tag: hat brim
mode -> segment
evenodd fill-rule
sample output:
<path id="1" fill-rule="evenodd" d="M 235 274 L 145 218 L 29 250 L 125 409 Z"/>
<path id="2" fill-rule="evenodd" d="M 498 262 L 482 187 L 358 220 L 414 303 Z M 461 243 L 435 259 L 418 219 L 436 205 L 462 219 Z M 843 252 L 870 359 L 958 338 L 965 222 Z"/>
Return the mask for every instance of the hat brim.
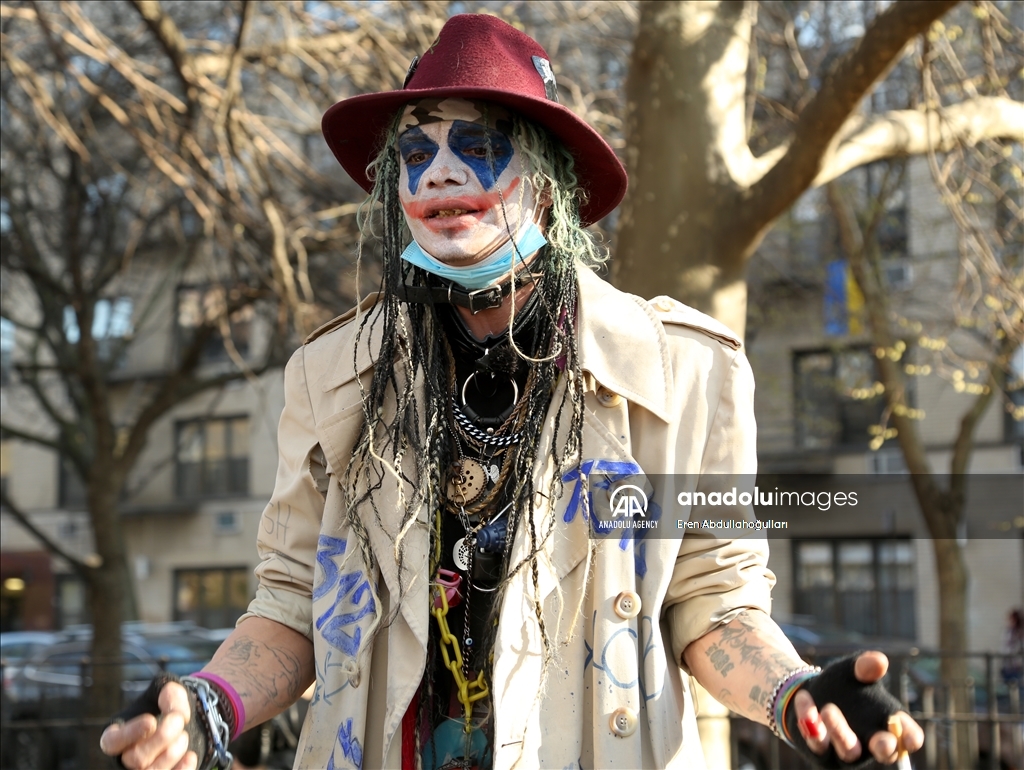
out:
<path id="1" fill-rule="evenodd" d="M 330 107 L 322 119 L 322 130 L 328 145 L 341 165 L 359 186 L 369 192 L 372 186 L 365 169 L 380 150 L 389 125 L 400 107 L 418 99 L 459 97 L 485 100 L 503 105 L 541 126 L 562 142 L 574 157 L 576 176 L 585 196 L 580 208 L 581 224 L 586 225 L 599 221 L 618 205 L 626 191 L 627 177 L 623 165 L 603 138 L 587 123 L 566 107 L 551 101 L 492 88 L 454 87 L 411 89 L 365 94 L 349 98 Z"/>

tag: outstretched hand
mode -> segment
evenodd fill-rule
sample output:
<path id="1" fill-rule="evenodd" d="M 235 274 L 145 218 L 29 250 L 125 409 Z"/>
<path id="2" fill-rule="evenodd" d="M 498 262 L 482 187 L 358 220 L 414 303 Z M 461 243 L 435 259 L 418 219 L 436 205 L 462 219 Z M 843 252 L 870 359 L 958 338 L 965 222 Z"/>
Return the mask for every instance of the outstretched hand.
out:
<path id="1" fill-rule="evenodd" d="M 824 756 L 832 746 L 839 760 L 846 763 L 854 763 L 865 759 L 862 738 L 867 738 L 867 749 L 872 757 L 882 764 L 891 764 L 897 760 L 897 737 L 886 729 L 863 732 L 860 738 L 848 719 L 855 721 L 850 707 L 851 714 L 845 714 L 836 703 L 824 700 L 819 689 L 819 704 L 805 686 L 795 694 L 792 707 L 795 711 L 797 728 L 806 742 L 808 749 L 816 755 Z M 877 682 L 884 676 L 888 668 L 888 659 L 882 652 L 870 651 L 858 656 L 853 666 L 853 673 L 857 682 L 867 685 Z M 896 715 L 902 724 L 902 746 L 909 752 L 914 752 L 923 745 L 924 737 L 921 727 L 904 711 L 898 711 Z"/>
<path id="2" fill-rule="evenodd" d="M 122 765 L 129 770 L 196 770 L 198 759 L 196 753 L 189 750 L 189 736 L 185 728 L 190 720 L 190 704 L 186 690 L 182 685 L 172 681 L 163 685 L 157 698 L 160 715 L 156 717 L 149 713 L 143 713 L 128 720 L 110 725 L 102 734 L 100 742 L 101 751 L 113 757 L 120 756 Z"/>

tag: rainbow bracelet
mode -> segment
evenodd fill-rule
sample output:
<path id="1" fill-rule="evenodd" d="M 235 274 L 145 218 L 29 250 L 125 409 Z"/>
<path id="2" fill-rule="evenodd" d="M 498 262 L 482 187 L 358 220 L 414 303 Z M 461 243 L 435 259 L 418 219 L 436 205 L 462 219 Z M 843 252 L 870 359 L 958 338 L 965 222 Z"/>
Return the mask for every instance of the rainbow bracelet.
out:
<path id="1" fill-rule="evenodd" d="M 812 666 L 803 666 L 789 672 L 777 684 L 769 701 L 767 717 L 768 725 L 775 735 L 794 748 L 794 743 L 786 728 L 785 721 L 786 710 L 795 694 L 804 683 L 818 675 L 821 671 L 820 667 Z"/>

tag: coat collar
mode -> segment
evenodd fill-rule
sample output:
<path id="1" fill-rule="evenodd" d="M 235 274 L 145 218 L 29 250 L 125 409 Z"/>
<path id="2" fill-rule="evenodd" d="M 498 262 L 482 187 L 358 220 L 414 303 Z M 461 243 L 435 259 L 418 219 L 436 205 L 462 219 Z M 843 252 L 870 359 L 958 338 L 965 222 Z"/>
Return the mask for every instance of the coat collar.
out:
<path id="1" fill-rule="evenodd" d="M 673 382 L 666 335 L 662 323 L 644 299 L 617 290 L 581 263 L 578 267 L 580 299 L 578 314 L 578 335 L 579 353 L 582 370 L 591 374 L 600 385 L 643 407 L 664 421 L 669 419 L 669 400 Z"/>

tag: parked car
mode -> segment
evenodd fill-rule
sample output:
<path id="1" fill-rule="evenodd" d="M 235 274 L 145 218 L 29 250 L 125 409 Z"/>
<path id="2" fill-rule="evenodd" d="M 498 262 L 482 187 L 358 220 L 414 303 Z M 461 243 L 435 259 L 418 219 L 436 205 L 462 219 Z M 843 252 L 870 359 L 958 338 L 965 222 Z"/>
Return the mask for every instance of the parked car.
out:
<path id="1" fill-rule="evenodd" d="M 72 721 L 82 719 L 84 712 L 84 688 L 91 685 L 96 665 L 104 665 L 89 658 L 90 641 L 81 639 L 50 646 L 25 663 L 13 683 L 19 699 L 6 704 L 9 711 L 4 720 L 5 766 L 20 770 L 54 770 L 73 764 L 79 755 L 79 731 Z M 159 663 L 142 647 L 123 638 L 122 643 L 122 701 L 125 705 L 142 693 L 160 669 Z M 61 720 L 59 724 L 20 728 L 19 723 Z"/>
<path id="2" fill-rule="evenodd" d="M 48 647 L 26 662 L 11 686 L 19 695 L 17 701 L 4 699 L 2 750 L 0 754 L 0 766 L 5 770 L 67 770 L 81 767 L 80 728 L 73 723 L 83 717 L 85 688 L 91 685 L 94 664 L 89 658 L 92 630 L 85 625 L 72 630 L 72 639 Z M 163 669 L 182 677 L 201 669 L 212 657 L 220 643 L 206 636 L 205 629 L 177 624 L 125 624 L 122 630 L 122 704 L 127 705 L 145 690 L 153 677 Z M 277 717 L 246 732 L 230 746 L 240 765 L 259 766 L 270 770 L 290 768 L 293 764 L 298 735 L 308 706 L 308 699 L 301 700 Z M 55 721 L 59 724 L 41 724 Z"/>
<path id="3" fill-rule="evenodd" d="M 179 676 L 186 676 L 199 670 L 209 662 L 219 645 L 203 636 L 188 634 L 161 634 L 129 637 L 137 644 L 144 649 L 160 668 Z"/>
<path id="4" fill-rule="evenodd" d="M 16 699 L 16 695 L 11 689 L 13 681 L 17 676 L 24 662 L 56 642 L 60 637 L 57 633 L 42 631 L 17 631 L 0 633 L 0 663 L 3 667 L 2 685 L 6 698 Z"/>

